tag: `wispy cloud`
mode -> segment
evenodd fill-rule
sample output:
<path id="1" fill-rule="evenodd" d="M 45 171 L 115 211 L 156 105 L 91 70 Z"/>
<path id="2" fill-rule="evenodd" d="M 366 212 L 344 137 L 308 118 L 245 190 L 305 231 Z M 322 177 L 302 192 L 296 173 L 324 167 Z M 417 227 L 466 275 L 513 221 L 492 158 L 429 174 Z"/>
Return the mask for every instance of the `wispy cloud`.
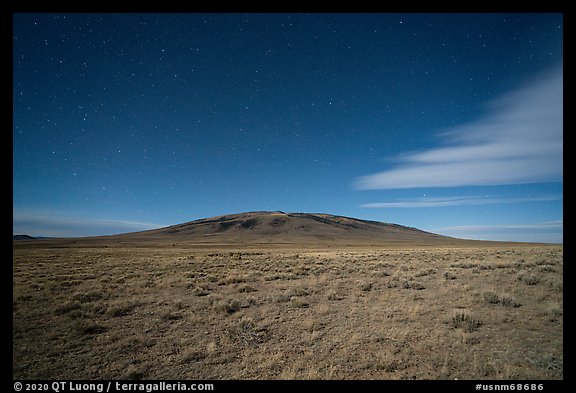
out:
<path id="1" fill-rule="evenodd" d="M 106 235 L 152 229 L 164 226 L 159 224 L 117 220 L 105 220 L 89 218 L 74 217 L 66 215 L 46 213 L 28 212 L 15 210 L 13 214 L 13 234 L 27 234 L 33 236 L 72 237 Z"/>
<path id="2" fill-rule="evenodd" d="M 516 229 L 525 229 L 529 230 L 536 229 L 540 230 L 543 229 L 563 229 L 563 220 L 555 220 L 541 223 L 529 224 L 509 224 L 487 225 L 454 226 L 449 226 L 439 229 L 444 230 L 473 231 L 497 230 Z"/>
<path id="3" fill-rule="evenodd" d="M 471 239 L 517 241 L 549 242 L 558 243 L 563 243 L 563 220 L 556 220 L 538 223 L 518 224 L 480 225 L 447 226 L 434 231 L 437 233 L 457 237 Z"/>
<path id="4" fill-rule="evenodd" d="M 514 197 L 504 197 L 496 198 L 477 196 L 441 197 L 431 198 L 427 197 L 410 199 L 405 199 L 397 201 L 388 202 L 368 203 L 360 205 L 360 207 L 367 208 L 429 208 L 453 206 L 474 205 L 507 204 L 553 201 L 562 199 L 562 195 L 540 195 L 538 196 Z"/>
<path id="5" fill-rule="evenodd" d="M 444 146 L 410 154 L 400 158 L 400 165 L 395 168 L 359 178 L 355 186 L 360 189 L 387 189 L 516 184 L 562 181 L 563 172 L 562 158 L 563 152 L 563 69 L 559 67 L 550 71 L 523 87 L 490 103 L 486 115 L 479 120 L 456 127 L 440 134 Z"/>

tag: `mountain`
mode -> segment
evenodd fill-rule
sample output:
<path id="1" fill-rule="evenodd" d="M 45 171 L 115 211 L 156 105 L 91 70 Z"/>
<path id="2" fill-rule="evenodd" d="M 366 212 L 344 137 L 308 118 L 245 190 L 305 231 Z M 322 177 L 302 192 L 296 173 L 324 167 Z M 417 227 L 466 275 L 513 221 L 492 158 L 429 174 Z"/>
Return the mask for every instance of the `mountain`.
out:
<path id="1" fill-rule="evenodd" d="M 13 240 L 36 240 L 36 238 L 28 235 L 13 235 Z"/>
<path id="2" fill-rule="evenodd" d="M 152 243 L 161 242 L 171 242 L 181 244 L 217 244 L 260 245 L 265 244 L 322 245 L 433 245 L 452 244 L 465 241 L 423 231 L 418 229 L 395 224 L 364 220 L 327 214 L 311 213 L 285 213 L 280 211 L 268 212 L 264 211 L 225 215 L 197 220 L 153 230 L 110 236 L 106 238 L 120 242 L 147 241 Z"/>

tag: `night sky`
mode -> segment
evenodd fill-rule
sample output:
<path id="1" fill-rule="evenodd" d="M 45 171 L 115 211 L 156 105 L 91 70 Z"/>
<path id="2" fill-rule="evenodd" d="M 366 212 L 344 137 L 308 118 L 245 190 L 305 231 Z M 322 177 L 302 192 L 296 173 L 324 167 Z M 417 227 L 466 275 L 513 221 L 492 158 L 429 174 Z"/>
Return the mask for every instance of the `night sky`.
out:
<path id="1" fill-rule="evenodd" d="M 76 236 L 109 234 L 149 229 L 222 214 L 259 210 L 279 210 L 287 212 L 320 212 L 401 224 L 451 236 L 478 239 L 563 242 L 563 89 L 563 19 L 561 14 L 13 14 L 13 233 L 37 236 Z"/>

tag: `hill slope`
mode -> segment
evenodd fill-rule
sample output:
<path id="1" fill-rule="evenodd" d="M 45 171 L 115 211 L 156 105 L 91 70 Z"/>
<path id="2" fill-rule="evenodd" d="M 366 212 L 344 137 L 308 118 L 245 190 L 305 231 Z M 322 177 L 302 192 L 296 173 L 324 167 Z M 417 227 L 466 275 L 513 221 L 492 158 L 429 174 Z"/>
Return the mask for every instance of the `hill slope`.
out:
<path id="1" fill-rule="evenodd" d="M 168 241 L 201 244 L 316 244 L 357 245 L 402 244 L 435 245 L 448 242 L 455 242 L 459 240 L 399 225 L 326 214 L 310 213 L 287 213 L 279 212 L 251 212 L 206 218 L 154 230 L 112 236 L 111 238 L 126 241 L 146 240 L 151 241 Z"/>
<path id="2" fill-rule="evenodd" d="M 34 240 L 37 238 L 28 235 L 22 234 L 20 235 L 13 235 L 13 240 Z"/>

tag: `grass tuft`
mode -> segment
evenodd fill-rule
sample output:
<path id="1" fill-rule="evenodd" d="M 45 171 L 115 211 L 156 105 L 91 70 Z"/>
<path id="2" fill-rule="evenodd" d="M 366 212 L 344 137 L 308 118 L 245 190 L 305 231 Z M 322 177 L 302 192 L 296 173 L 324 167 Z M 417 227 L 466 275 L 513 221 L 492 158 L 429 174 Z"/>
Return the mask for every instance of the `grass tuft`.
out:
<path id="1" fill-rule="evenodd" d="M 290 300 L 290 302 L 293 307 L 300 308 L 306 308 L 310 305 L 308 301 L 300 297 L 292 297 Z"/>
<path id="2" fill-rule="evenodd" d="M 108 328 L 100 324 L 83 320 L 78 320 L 71 325 L 74 331 L 81 335 L 95 335 L 100 334 L 106 332 Z"/>
<path id="3" fill-rule="evenodd" d="M 484 301 L 490 304 L 499 304 L 501 300 L 500 299 L 500 298 L 496 293 L 491 291 L 488 291 L 483 293 L 483 297 Z"/>
<path id="4" fill-rule="evenodd" d="M 526 271 L 522 271 L 518 273 L 518 279 L 528 285 L 535 285 L 539 283 L 539 279 L 534 275 L 533 274 Z"/>
<path id="5" fill-rule="evenodd" d="M 236 300 L 224 299 L 225 300 L 220 300 L 215 303 L 214 308 L 219 311 L 224 312 L 227 314 L 232 314 L 236 312 L 241 309 L 242 306 L 240 301 Z"/>
<path id="6" fill-rule="evenodd" d="M 456 310 L 452 313 L 451 320 L 452 326 L 455 328 L 462 328 L 466 332 L 472 332 L 478 329 L 482 325 L 481 321 L 473 317 L 469 311 L 460 309 Z"/>
<path id="7" fill-rule="evenodd" d="M 57 315 L 61 315 L 66 314 L 72 312 L 70 311 L 78 310 L 81 306 L 80 302 L 76 301 L 68 301 L 61 305 L 57 306 L 54 310 L 54 314 Z"/>

